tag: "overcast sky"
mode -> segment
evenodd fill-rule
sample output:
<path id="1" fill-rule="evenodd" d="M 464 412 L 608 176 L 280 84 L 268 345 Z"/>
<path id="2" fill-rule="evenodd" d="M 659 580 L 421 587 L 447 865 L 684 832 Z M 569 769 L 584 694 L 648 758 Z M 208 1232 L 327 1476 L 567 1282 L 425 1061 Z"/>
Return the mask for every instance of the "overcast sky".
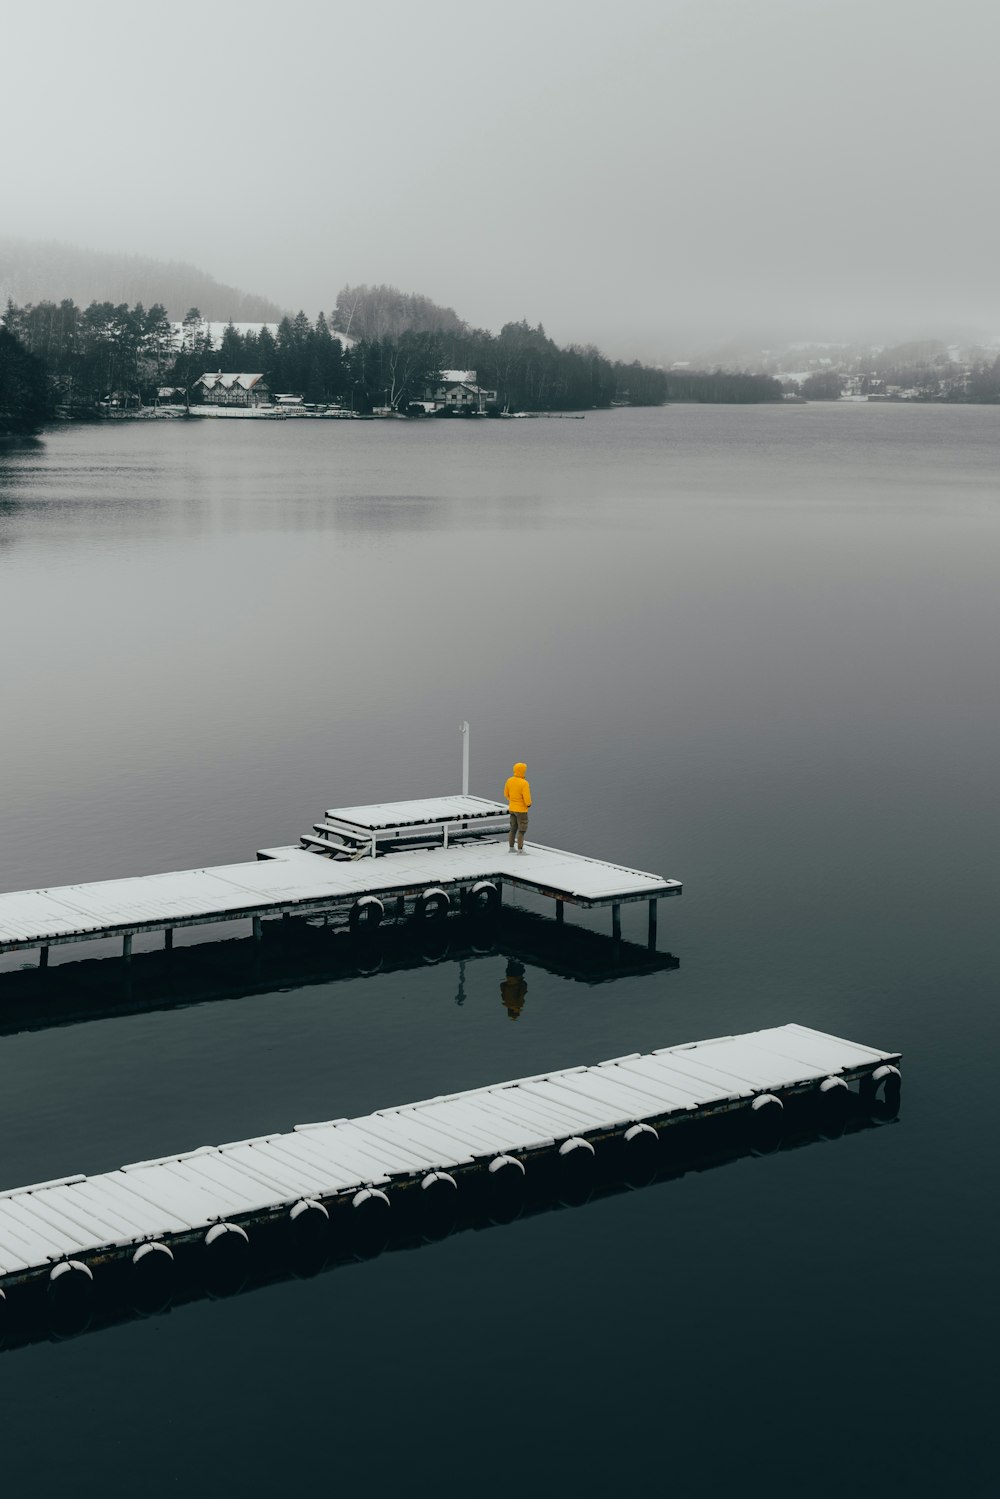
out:
<path id="1" fill-rule="evenodd" d="M 388 282 L 429 295 L 483 327 L 526 316 L 561 342 L 594 340 L 614 353 L 654 355 L 739 334 L 831 338 L 867 331 L 878 337 L 966 329 L 1000 334 L 1000 195 L 997 190 L 997 99 L 1000 5 L 988 0 L 512 0 L 502 3 L 328 0 L 163 0 L 158 5 L 108 0 L 2 0 L 0 232 L 189 260 L 221 279 L 311 313 L 331 305 L 344 282 Z"/>

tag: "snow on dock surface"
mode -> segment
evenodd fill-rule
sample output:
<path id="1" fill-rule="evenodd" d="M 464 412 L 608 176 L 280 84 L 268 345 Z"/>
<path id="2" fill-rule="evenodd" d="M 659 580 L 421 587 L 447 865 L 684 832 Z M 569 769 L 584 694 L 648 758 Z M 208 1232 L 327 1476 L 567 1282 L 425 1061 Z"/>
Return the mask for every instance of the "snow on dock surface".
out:
<path id="1" fill-rule="evenodd" d="M 453 795 L 444 797 L 419 799 L 410 801 L 372 804 L 354 807 L 329 809 L 326 816 L 360 827 L 372 830 L 426 824 L 438 824 L 448 821 L 473 821 L 479 819 L 508 818 L 506 805 L 470 795 Z"/>
<path id="2" fill-rule="evenodd" d="M 0 952 L 231 920 L 289 914 L 312 915 L 350 905 L 364 895 L 416 897 L 431 885 L 457 891 L 483 880 L 542 893 L 586 908 L 681 894 L 681 882 L 601 860 L 529 843 L 524 856 L 508 854 L 507 839 L 494 836 L 507 815 L 502 805 L 476 797 L 460 796 L 332 810 L 326 814 L 334 843 L 323 844 L 324 832 L 311 840 L 320 851 L 291 847 L 262 850 L 255 862 L 0 894 Z M 394 846 L 397 839 L 418 843 L 416 847 Z M 370 858 L 376 844 L 383 853 Z"/>
<path id="3" fill-rule="evenodd" d="M 76 1176 L 0 1193 L 0 1279 L 11 1284 L 50 1271 L 61 1260 L 101 1262 L 126 1256 L 142 1242 L 187 1242 L 226 1222 L 245 1225 L 291 1212 L 299 1203 L 348 1198 L 365 1189 L 424 1182 L 429 1172 L 474 1170 L 514 1155 L 526 1165 L 570 1140 L 619 1138 L 636 1123 L 664 1127 L 680 1120 L 753 1105 L 766 1095 L 817 1090 L 829 1077 L 849 1081 L 877 1075 L 879 1066 L 899 1061 L 897 1056 L 791 1023 L 781 1027 L 668 1048 L 380 1110 L 363 1117 L 297 1127 L 293 1132 L 199 1149 L 91 1177 Z"/>
<path id="4" fill-rule="evenodd" d="M 559 893 L 581 905 L 661 897 L 680 892 L 680 882 L 532 844 L 525 856 L 509 855 L 505 841 L 396 851 L 380 859 L 338 863 L 295 848 L 268 850 L 262 861 L 0 895 L 0 951 L 80 938 L 295 911 L 319 911 L 367 893 L 379 895 L 500 878 L 510 885 Z"/>

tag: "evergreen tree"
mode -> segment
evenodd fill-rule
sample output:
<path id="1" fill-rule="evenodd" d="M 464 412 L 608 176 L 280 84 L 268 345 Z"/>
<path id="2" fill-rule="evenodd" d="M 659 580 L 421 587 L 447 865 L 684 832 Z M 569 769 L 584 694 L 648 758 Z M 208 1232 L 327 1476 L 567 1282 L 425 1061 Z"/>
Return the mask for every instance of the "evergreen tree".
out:
<path id="1" fill-rule="evenodd" d="M 340 340 L 331 334 L 325 314 L 321 311 L 318 315 L 311 337 L 312 356 L 310 379 L 315 382 L 313 388 L 319 393 L 308 397 L 324 402 L 340 402 L 347 389 L 347 377 L 344 365 L 343 350 Z"/>
<path id="2" fill-rule="evenodd" d="M 145 396 L 152 394 L 164 383 L 166 371 L 173 358 L 173 332 L 165 307 L 157 302 L 147 311 L 142 333 L 140 364 L 140 385 Z"/>
<path id="3" fill-rule="evenodd" d="M 265 382 L 273 392 L 276 388 L 277 374 L 277 352 L 275 339 L 269 327 L 265 326 L 260 329 L 256 340 L 255 363 L 254 367 L 263 373 Z"/>
<path id="4" fill-rule="evenodd" d="M 5 324 L 0 330 L 0 435 L 27 435 L 39 430 L 45 418 L 50 412 L 50 392 L 42 362 L 31 354 Z"/>
<path id="5" fill-rule="evenodd" d="M 218 353 L 220 366 L 225 372 L 242 372 L 244 368 L 244 352 L 243 339 L 230 319 L 223 333 Z"/>

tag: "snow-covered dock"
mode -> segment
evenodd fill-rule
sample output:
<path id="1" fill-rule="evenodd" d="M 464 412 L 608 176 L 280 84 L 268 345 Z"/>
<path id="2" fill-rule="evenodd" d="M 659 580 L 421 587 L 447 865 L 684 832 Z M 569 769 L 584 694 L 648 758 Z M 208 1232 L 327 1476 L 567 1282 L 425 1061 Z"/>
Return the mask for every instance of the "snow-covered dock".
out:
<path id="1" fill-rule="evenodd" d="M 835 1106 L 853 1081 L 870 1094 L 899 1087 L 899 1056 L 791 1024 L 760 1031 L 636 1054 L 377 1111 L 363 1117 L 300 1126 L 292 1131 L 145 1161 L 92 1177 L 74 1176 L 0 1193 L 0 1288 L 47 1281 L 56 1297 L 87 1290 L 108 1266 L 123 1266 L 138 1279 L 167 1272 L 177 1254 L 203 1256 L 207 1265 L 247 1255 L 257 1233 L 310 1234 L 316 1243 L 336 1242 L 364 1220 L 384 1219 L 401 1192 L 422 1205 L 455 1202 L 465 1193 L 510 1194 L 540 1170 L 584 1176 L 602 1157 L 655 1159 L 673 1125 L 742 1110 L 748 1119 L 778 1118 L 793 1095 L 812 1094 L 824 1106 Z"/>
<path id="2" fill-rule="evenodd" d="M 250 919 L 259 938 L 263 919 L 347 912 L 354 924 L 376 927 L 390 904 L 397 915 L 408 909 L 427 922 L 442 918 L 452 906 L 483 910 L 500 903 L 505 886 L 555 898 L 557 920 L 568 903 L 582 908 L 611 907 L 613 933 L 619 935 L 622 903 L 649 901 L 649 945 L 655 945 L 657 900 L 681 894 L 681 882 L 600 860 L 529 843 L 523 856 L 509 853 L 506 837 L 496 837 L 507 816 L 504 806 L 475 797 L 459 796 L 357 808 L 331 809 L 296 846 L 261 850 L 253 862 L 98 882 L 0 894 L 0 953 L 38 947 L 44 967 L 50 947 L 107 937 L 121 938 L 126 959 L 136 934 L 162 931 L 169 947 L 176 928 Z"/>

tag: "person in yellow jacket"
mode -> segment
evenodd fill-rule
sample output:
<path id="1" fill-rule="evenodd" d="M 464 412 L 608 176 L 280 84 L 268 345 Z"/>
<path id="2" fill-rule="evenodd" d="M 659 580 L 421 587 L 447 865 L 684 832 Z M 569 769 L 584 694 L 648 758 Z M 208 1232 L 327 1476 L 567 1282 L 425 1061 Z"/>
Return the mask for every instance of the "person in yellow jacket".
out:
<path id="1" fill-rule="evenodd" d="M 532 802 L 530 785 L 526 778 L 526 763 L 518 762 L 513 765 L 513 773 L 506 781 L 503 793 L 508 802 L 510 814 L 509 839 L 509 851 L 513 853 L 516 834 L 519 854 L 524 852 L 524 839 L 528 824 L 528 810 Z"/>

